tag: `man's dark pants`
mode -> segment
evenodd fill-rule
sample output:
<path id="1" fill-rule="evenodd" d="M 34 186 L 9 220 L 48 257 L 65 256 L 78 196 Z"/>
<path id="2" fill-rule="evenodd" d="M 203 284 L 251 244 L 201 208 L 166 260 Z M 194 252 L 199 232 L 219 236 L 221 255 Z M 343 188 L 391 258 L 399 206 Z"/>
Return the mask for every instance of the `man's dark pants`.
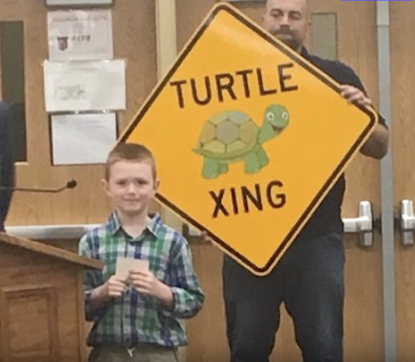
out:
<path id="1" fill-rule="evenodd" d="M 223 279 L 228 341 L 230 346 L 232 362 L 267 362 L 274 346 L 275 334 L 278 329 L 280 320 L 280 306 L 283 301 L 294 323 L 296 341 L 302 351 L 304 362 L 343 362 L 343 312 L 344 290 L 344 269 L 345 253 L 341 234 L 331 233 L 326 235 L 310 239 L 299 239 L 295 241 L 274 270 L 265 277 L 257 277 L 225 255 L 223 266 Z"/>

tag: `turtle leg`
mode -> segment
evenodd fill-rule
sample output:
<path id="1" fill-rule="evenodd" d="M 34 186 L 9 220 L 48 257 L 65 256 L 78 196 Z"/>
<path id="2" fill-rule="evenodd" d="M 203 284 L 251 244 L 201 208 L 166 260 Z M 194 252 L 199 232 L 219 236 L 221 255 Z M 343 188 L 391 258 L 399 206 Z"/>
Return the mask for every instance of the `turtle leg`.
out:
<path id="1" fill-rule="evenodd" d="M 261 167 L 265 167 L 269 162 L 269 159 L 265 151 L 261 146 L 257 151 L 256 154 L 259 160 Z"/>
<path id="2" fill-rule="evenodd" d="M 227 163 L 220 163 L 219 166 L 219 172 L 220 174 L 224 174 L 228 172 L 229 168 Z"/>
<path id="3" fill-rule="evenodd" d="M 209 179 L 213 179 L 218 177 L 219 175 L 219 166 L 220 166 L 218 161 L 210 158 L 205 158 L 204 161 L 203 169 L 202 174 L 204 178 Z"/>
<path id="4" fill-rule="evenodd" d="M 257 156 L 256 152 L 251 152 L 244 157 L 245 167 L 245 173 L 250 174 L 256 173 L 256 172 L 260 171 L 261 167 L 260 161 L 258 157 Z"/>

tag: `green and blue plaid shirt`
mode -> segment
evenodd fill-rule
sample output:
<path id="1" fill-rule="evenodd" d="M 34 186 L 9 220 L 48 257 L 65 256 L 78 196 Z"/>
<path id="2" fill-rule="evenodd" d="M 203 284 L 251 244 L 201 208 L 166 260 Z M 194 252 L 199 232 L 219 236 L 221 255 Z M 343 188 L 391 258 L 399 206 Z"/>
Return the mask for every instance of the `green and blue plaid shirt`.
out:
<path id="1" fill-rule="evenodd" d="M 183 345 L 187 344 L 187 338 L 182 320 L 196 315 L 202 307 L 205 297 L 192 263 L 192 258 L 190 249 L 186 239 L 180 234 L 164 224 L 158 214 L 153 217 L 141 235 L 134 239 L 123 231 L 115 210 L 110 216 L 108 222 L 84 235 L 79 244 L 79 255 L 103 261 L 105 265 L 102 270 L 86 270 L 84 276 L 84 291 L 86 315 L 86 320 L 94 322 L 87 341 L 89 346 L 95 346 L 105 344 L 114 344 L 130 347 L 143 343 L 150 343 L 170 347 Z M 174 300 L 174 307 L 170 310 L 163 306 L 157 298 L 140 294 L 133 287 L 129 287 L 121 298 L 116 298 L 106 302 L 97 309 L 92 310 L 90 304 L 91 291 L 104 283 L 115 273 L 117 257 L 127 257 L 149 260 L 149 268 L 156 278 L 171 287 Z"/>

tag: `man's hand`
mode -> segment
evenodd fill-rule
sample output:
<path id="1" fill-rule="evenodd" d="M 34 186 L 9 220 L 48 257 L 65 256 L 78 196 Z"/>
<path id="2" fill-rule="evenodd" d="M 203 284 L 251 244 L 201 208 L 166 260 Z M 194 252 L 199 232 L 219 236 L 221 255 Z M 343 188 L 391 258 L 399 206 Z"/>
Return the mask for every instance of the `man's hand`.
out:
<path id="1" fill-rule="evenodd" d="M 387 129 L 382 125 L 378 124 L 369 138 L 360 150 L 362 154 L 376 159 L 380 159 L 385 156 L 388 150 L 389 137 L 389 133 Z M 362 91 L 357 88 L 353 86 L 347 85 L 343 85 L 340 87 L 341 91 L 341 96 L 345 98 L 348 102 L 356 104 L 363 106 L 372 106 L 372 102 Z"/>
<path id="2" fill-rule="evenodd" d="M 136 290 L 144 295 L 147 295 L 155 297 L 159 299 L 168 306 L 171 306 L 173 299 L 173 295 L 171 289 L 166 285 L 160 281 L 149 271 L 130 271 L 130 279 L 131 283 L 136 289 Z"/>
<path id="3" fill-rule="evenodd" d="M 212 243 L 211 239 L 209 237 L 207 232 L 206 231 L 202 231 L 200 236 L 201 236 L 204 242 L 207 242 Z"/>
<path id="4" fill-rule="evenodd" d="M 202 230 L 201 235 L 203 242 L 209 243 L 212 246 L 217 247 L 216 243 L 214 243 L 212 239 L 209 237 L 207 232 Z"/>
<path id="5" fill-rule="evenodd" d="M 341 96 L 345 98 L 348 102 L 357 104 L 363 106 L 371 106 L 372 104 L 371 100 L 367 97 L 365 95 L 361 90 L 353 86 L 349 85 L 342 85 L 340 86 L 341 92 Z"/>

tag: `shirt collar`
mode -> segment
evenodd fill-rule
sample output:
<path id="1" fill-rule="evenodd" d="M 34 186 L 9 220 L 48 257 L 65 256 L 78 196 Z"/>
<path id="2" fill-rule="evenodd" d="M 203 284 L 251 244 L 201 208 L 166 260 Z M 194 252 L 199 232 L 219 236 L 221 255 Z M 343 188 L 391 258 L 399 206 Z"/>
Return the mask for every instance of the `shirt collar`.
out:
<path id="1" fill-rule="evenodd" d="M 159 234 L 162 226 L 162 222 L 161 217 L 159 213 L 155 213 L 155 214 L 148 216 L 148 223 L 146 228 L 153 236 L 158 237 Z M 116 211 L 114 210 L 111 214 L 107 222 L 107 228 L 114 236 L 122 227 L 121 223 L 119 219 Z"/>
<path id="2" fill-rule="evenodd" d="M 302 46 L 301 48 L 300 55 L 307 59 L 309 59 L 309 54 L 305 46 Z"/>

